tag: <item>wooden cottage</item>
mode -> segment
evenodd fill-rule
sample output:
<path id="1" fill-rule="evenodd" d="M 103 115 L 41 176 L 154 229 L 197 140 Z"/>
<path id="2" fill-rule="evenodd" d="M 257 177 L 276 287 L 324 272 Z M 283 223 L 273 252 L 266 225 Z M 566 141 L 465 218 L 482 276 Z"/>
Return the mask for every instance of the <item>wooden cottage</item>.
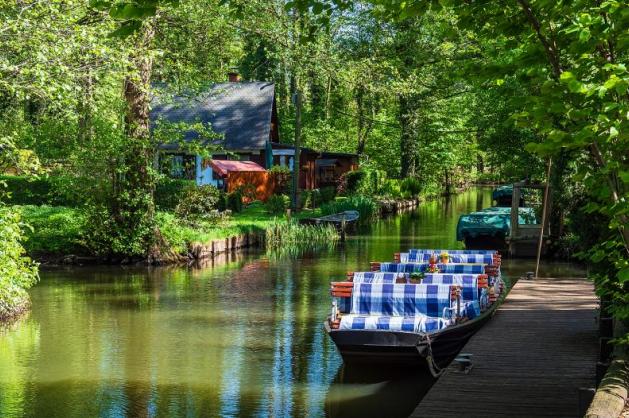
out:
<path id="1" fill-rule="evenodd" d="M 280 140 L 274 82 L 240 82 L 236 74 L 231 73 L 230 82 L 215 84 L 200 93 L 172 97 L 167 100 L 154 100 L 151 116 L 153 122 L 159 119 L 175 123 L 183 122 L 190 123 L 202 122 L 222 137 L 222 141 L 217 140 L 212 144 L 207 143 L 202 145 L 215 145 L 220 142 L 224 151 L 212 154 L 211 160 L 226 160 L 251 161 L 264 170 L 276 164 L 293 169 L 295 153 L 294 145 L 280 143 Z M 299 165 L 300 169 L 300 189 L 311 189 L 334 185 L 344 172 L 358 168 L 358 155 L 320 152 L 307 148 L 301 148 Z M 225 186 L 226 177 L 217 171 L 216 165 L 211 164 L 210 160 L 185 151 L 178 143 L 166 143 L 160 145 L 160 159 L 167 164 L 166 170 L 171 176 L 195 180 L 198 185 L 212 184 L 218 187 Z M 194 141 L 197 133 L 191 132 L 184 136 L 184 141 Z"/>

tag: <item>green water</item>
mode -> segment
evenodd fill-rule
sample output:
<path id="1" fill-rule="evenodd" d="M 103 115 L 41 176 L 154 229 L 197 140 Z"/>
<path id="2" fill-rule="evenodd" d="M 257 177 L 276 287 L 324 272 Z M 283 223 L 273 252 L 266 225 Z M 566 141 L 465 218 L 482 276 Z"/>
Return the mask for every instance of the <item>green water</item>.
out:
<path id="1" fill-rule="evenodd" d="M 342 279 L 347 271 L 367 270 L 369 261 L 390 260 L 394 252 L 411 247 L 462 247 L 454 239 L 458 214 L 490 206 L 490 189 L 478 189 L 444 200 L 427 203 L 416 211 L 375 223 L 335 249 L 305 254 L 296 259 L 272 257 L 256 252 L 222 257 L 200 268 L 91 267 L 43 270 L 41 282 L 31 290 L 33 310 L 26 318 L 0 332 L 0 417 L 69 417 L 273 416 L 392 417 L 409 415 L 433 382 L 431 377 L 417 371 L 373 367 L 347 368 L 321 326 L 330 308 L 329 281 Z M 583 274 L 576 267 L 563 263 L 544 264 L 542 273 L 556 276 Z M 533 268 L 533 261 L 504 260 L 504 274 L 518 275 Z"/>

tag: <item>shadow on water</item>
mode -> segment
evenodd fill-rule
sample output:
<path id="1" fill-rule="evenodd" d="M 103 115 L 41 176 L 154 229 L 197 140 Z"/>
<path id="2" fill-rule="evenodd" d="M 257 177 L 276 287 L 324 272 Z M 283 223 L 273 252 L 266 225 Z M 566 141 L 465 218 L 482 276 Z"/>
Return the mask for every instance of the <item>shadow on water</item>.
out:
<path id="1" fill-rule="evenodd" d="M 409 416 L 433 384 L 435 379 L 425 370 L 405 367 L 383 367 L 373 368 L 366 365 L 346 365 L 340 368 L 328 391 L 325 402 L 326 415 L 332 418 L 353 418 L 386 417 L 393 418 Z"/>

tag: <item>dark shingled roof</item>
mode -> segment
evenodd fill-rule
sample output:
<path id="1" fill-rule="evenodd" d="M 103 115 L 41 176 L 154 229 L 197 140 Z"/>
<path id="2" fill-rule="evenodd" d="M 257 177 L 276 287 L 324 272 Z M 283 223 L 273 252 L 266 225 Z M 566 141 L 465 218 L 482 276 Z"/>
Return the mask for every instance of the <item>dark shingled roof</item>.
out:
<path id="1" fill-rule="evenodd" d="M 177 96 L 163 103 L 154 100 L 150 118 L 154 121 L 161 118 L 171 122 L 201 122 L 210 124 L 213 131 L 224 135 L 224 148 L 231 150 L 257 150 L 265 148 L 266 141 L 270 139 L 272 113 L 274 97 L 274 84 L 269 82 L 239 82 L 214 84 L 210 89 L 194 96 Z M 191 132 L 185 139 L 190 140 L 195 136 Z M 166 145 L 162 148 L 177 148 Z"/>

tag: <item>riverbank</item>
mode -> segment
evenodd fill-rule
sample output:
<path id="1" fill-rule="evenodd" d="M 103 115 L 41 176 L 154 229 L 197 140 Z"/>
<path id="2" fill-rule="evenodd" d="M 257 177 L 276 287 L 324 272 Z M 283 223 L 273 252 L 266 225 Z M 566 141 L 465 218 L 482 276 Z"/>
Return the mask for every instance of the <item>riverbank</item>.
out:
<path id="1" fill-rule="evenodd" d="M 213 257 L 224 252 L 269 245 L 267 235 L 273 230 L 273 242 L 281 241 L 283 230 L 290 231 L 286 233 L 308 236 L 309 243 L 320 236 L 327 241 L 331 234 L 323 227 L 301 226 L 297 228 L 314 229 L 306 234 L 301 234 L 294 228 L 282 228 L 292 222 L 298 222 L 302 219 L 320 216 L 331 210 L 359 210 L 364 218 L 375 219 L 416 208 L 423 199 L 396 199 L 359 197 L 356 202 L 351 199 L 339 199 L 327 207 L 319 207 L 315 209 L 304 209 L 290 216 L 270 214 L 261 202 L 253 202 L 241 211 L 217 220 L 198 221 L 193 225 L 182 221 L 171 212 L 158 212 L 155 219 L 167 245 L 157 256 L 150 260 L 141 257 L 105 256 L 94 254 L 89 241 L 85 238 L 89 227 L 86 223 L 86 215 L 81 209 L 58 206 L 13 206 L 21 211 L 25 223 L 31 227 L 25 230 L 26 240 L 24 244 L 29 256 L 41 263 L 50 265 L 121 264 L 149 263 L 154 264 L 184 263 Z"/>

